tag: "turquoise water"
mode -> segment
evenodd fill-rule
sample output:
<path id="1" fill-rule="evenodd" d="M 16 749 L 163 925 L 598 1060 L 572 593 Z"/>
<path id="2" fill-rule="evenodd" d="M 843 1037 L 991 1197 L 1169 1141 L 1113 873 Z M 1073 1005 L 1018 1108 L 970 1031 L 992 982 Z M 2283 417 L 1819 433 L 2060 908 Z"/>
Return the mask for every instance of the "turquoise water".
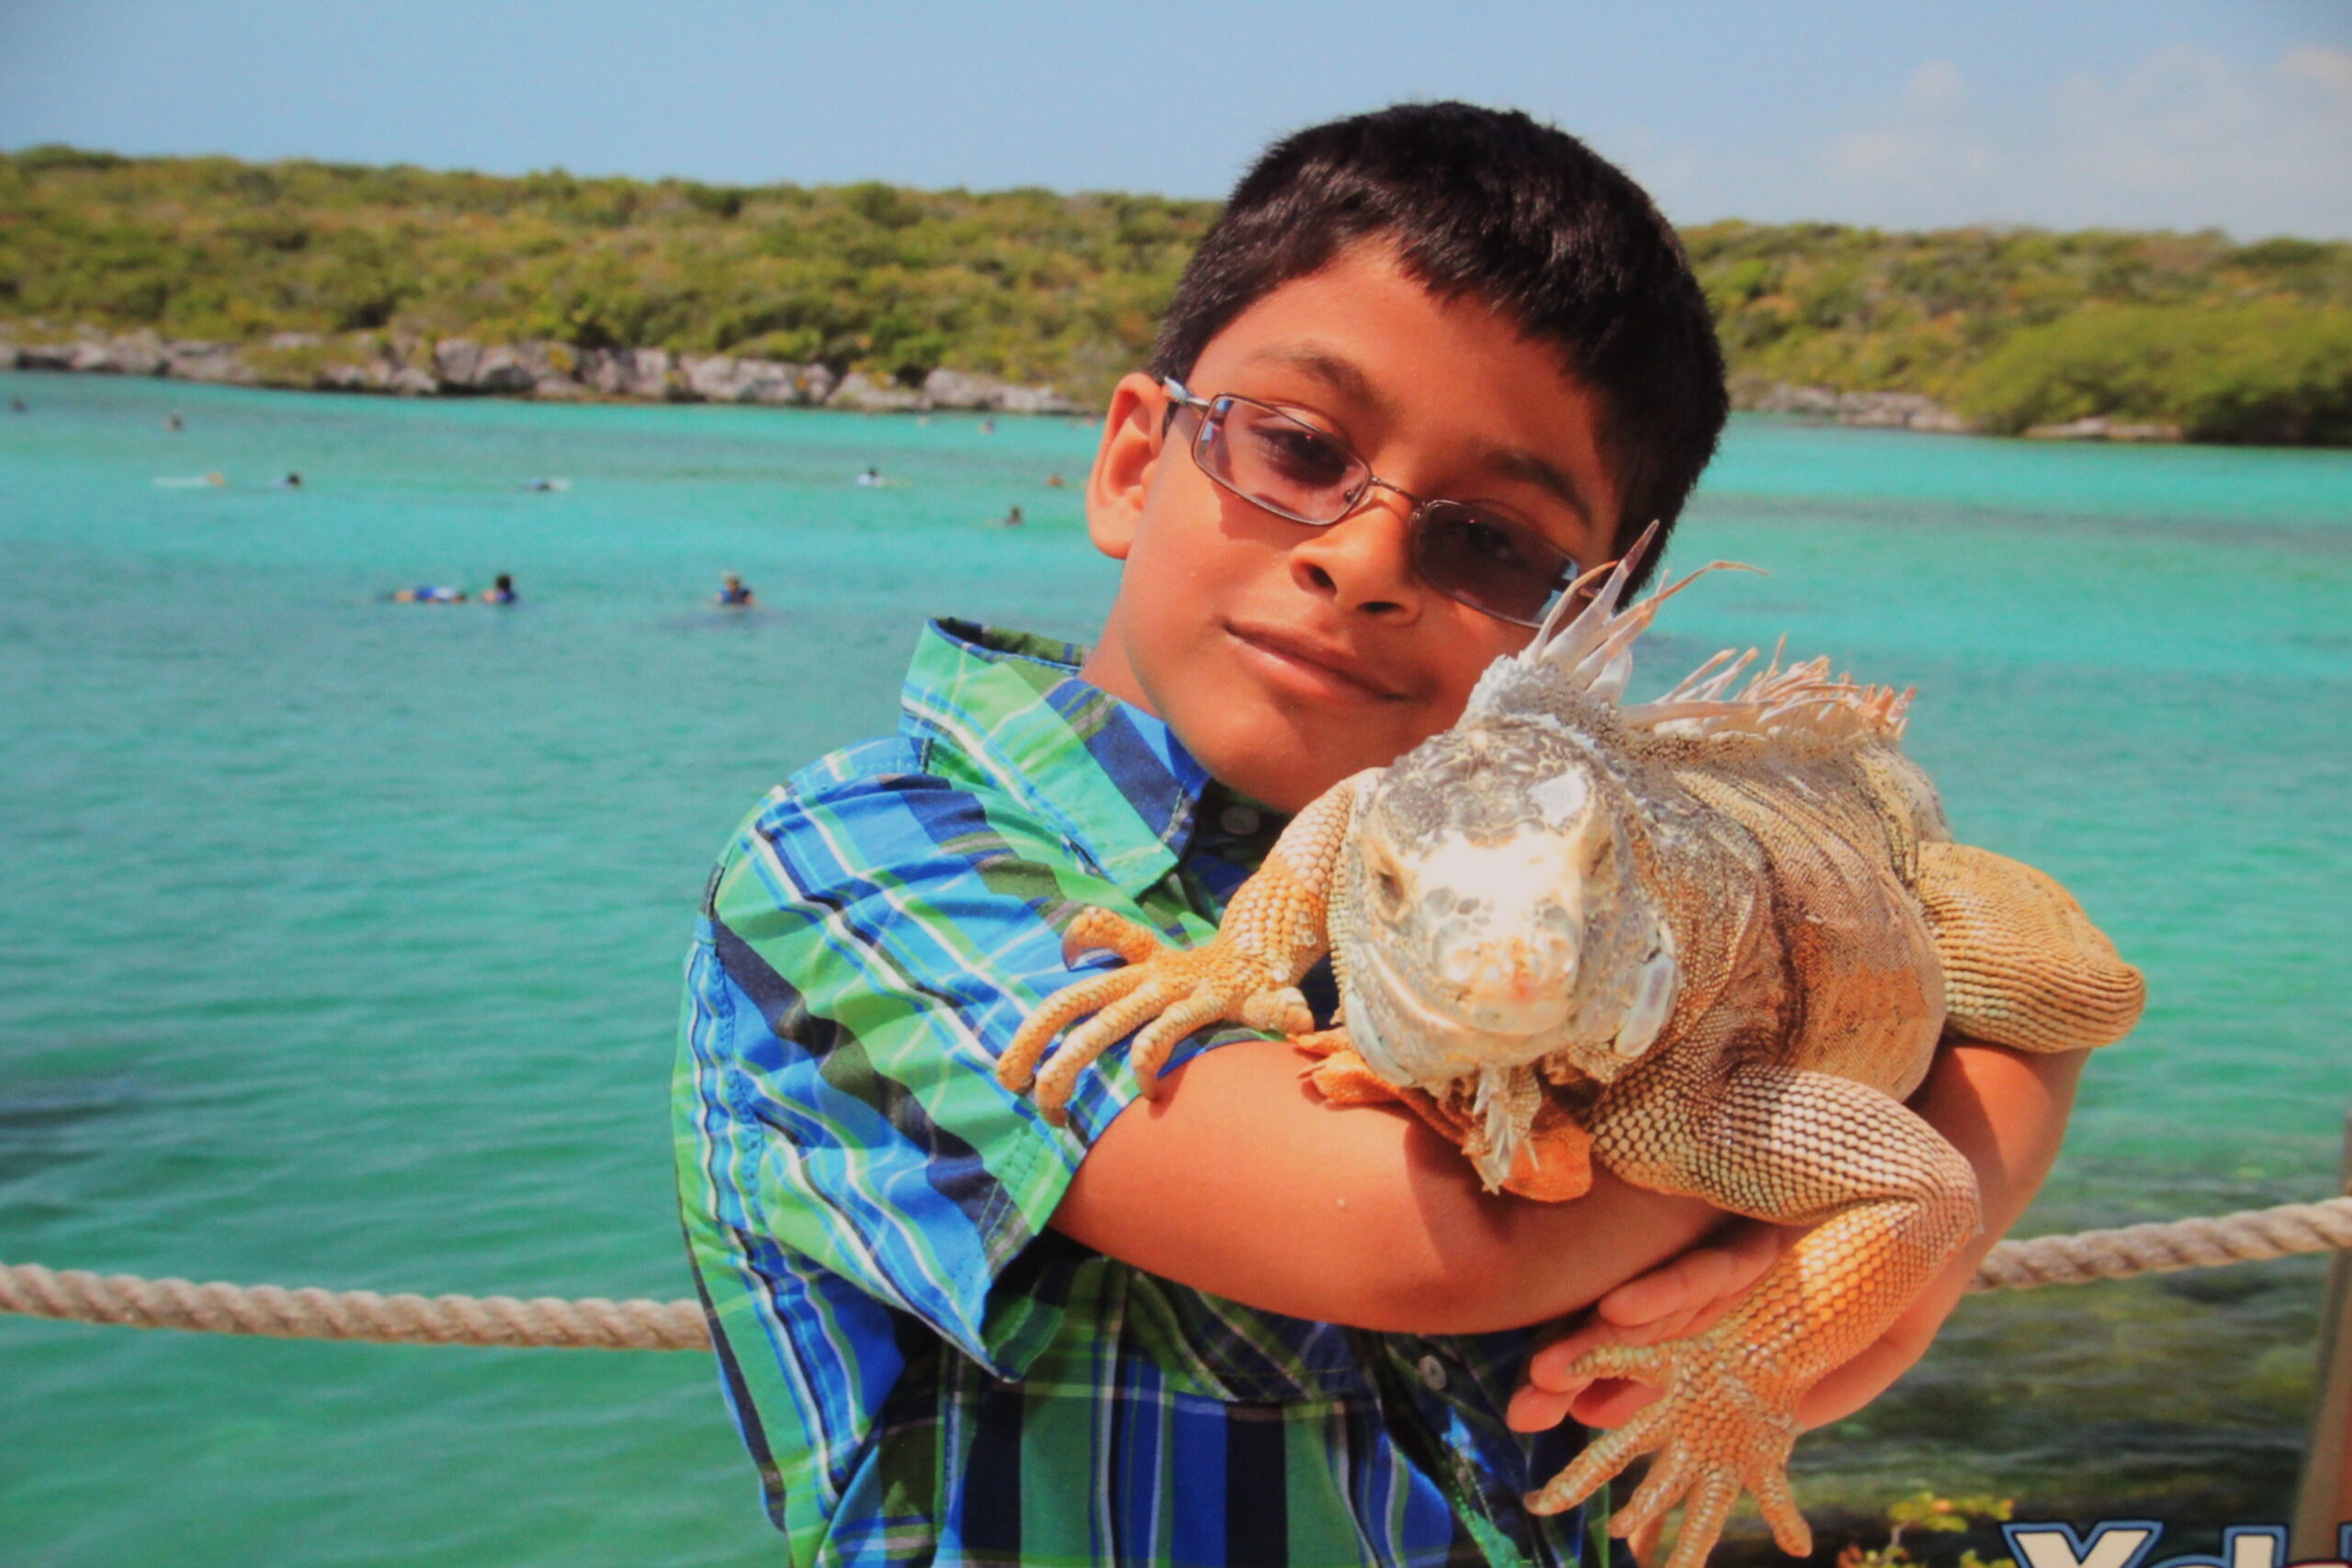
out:
<path id="1" fill-rule="evenodd" d="M 153 1275 L 462 1293 L 684 1295 L 664 1113 L 677 970 L 707 860 L 751 802 L 798 761 L 886 727 L 914 626 L 944 611 L 1086 637 L 1115 581 L 1083 541 L 1076 488 L 1092 445 L 1082 423 L 738 411 L 345 399 L 15 374 L 0 389 L 31 405 L 0 433 L 0 1259 Z M 1649 656 L 1658 680 L 1727 643 L 1775 638 L 1921 690 L 1911 735 L 1964 836 L 2047 867 L 2079 893 L 2152 980 L 2147 1023 L 2092 1068 L 2066 1156 L 2027 1230 L 2073 1229 L 2322 1196 L 2352 1089 L 2352 1010 L 2339 980 L 2352 908 L 2352 454 L 2041 446 L 1740 422 L 1674 549 L 1677 565 L 1735 556 L 1773 574 L 1713 578 L 1675 603 Z M 0 1320 L 0 1558 L 13 1563 L 698 1563 L 777 1558 L 707 1367 L 697 1356 L 401 1349 L 244 1341 Z M 2284 1506 L 2308 1404 L 2320 1268 L 2306 1260 L 1972 1303 L 1901 1392 L 1805 1448 L 1801 1485 L 1823 1517 L 1929 1484 L 2160 1508 L 2185 1521 Z M 388 589 L 515 572 L 526 603 L 510 610 L 391 606 Z M 768 608 L 726 618 L 702 604 L 723 570 L 742 571 Z M 157 485 L 214 470 L 228 487 Z M 1017 502 L 1030 527 L 986 526 Z M 852 487 L 869 462 L 895 483 Z"/>

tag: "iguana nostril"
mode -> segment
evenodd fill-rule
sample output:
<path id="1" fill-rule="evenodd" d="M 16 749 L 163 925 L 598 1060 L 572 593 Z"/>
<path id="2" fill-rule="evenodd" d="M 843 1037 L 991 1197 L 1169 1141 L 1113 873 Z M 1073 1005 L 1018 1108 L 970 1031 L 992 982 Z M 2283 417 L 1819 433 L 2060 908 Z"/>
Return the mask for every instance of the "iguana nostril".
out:
<path id="1" fill-rule="evenodd" d="M 1459 945 L 1448 953 L 1439 970 L 1450 988 L 1462 999 L 1504 1000 L 1522 1004 L 1566 994 L 1572 985 L 1576 962 L 1575 945 L 1548 933 L 1539 933 L 1533 941 L 1521 937 Z"/>

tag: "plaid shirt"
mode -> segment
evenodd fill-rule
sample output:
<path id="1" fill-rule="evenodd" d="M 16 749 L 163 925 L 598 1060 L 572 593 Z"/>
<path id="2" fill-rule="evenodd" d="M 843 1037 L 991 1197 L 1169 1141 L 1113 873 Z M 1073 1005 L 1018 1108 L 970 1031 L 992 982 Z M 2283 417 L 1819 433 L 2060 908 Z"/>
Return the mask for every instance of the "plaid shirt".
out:
<path id="1" fill-rule="evenodd" d="M 1579 1517 L 1532 1518 L 1518 1498 L 1566 1461 L 1573 1437 L 1523 1438 L 1506 1429 L 1501 1410 L 1528 1344 L 1524 1334 L 1431 1337 L 1374 1334 L 1259 1311 L 1141 1272 L 1063 1237 L 1047 1222 L 1090 1144 L 1138 1091 L 1121 1051 L 1086 1070 L 1061 1130 L 995 1082 L 991 1065 L 1023 1015 L 1069 979 L 1058 931 L 1080 906 L 1099 904 L 1196 943 L 1283 826 L 1215 785 L 1161 722 L 1076 679 L 1079 648 L 944 621 L 924 635 L 906 684 L 900 734 L 825 757 L 775 791 L 748 818 L 715 870 L 689 964 L 674 1103 L 683 1218 L 727 1397 L 795 1563 L 1436 1564 L 1574 1562 Z M 1186 1054 L 1247 1034 L 1229 1029 L 1188 1044 Z"/>

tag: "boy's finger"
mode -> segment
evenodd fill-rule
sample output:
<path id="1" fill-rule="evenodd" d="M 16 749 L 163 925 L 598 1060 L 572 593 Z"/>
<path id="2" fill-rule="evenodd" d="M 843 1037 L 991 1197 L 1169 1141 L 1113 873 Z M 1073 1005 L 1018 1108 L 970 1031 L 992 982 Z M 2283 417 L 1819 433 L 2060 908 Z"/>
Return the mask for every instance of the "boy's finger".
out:
<path id="1" fill-rule="evenodd" d="M 1530 1356 L 1524 1381 L 1551 1393 L 1566 1393 L 1581 1388 L 1589 1379 L 1571 1375 L 1568 1369 L 1582 1356 L 1604 1345 L 1625 1342 L 1624 1332 L 1607 1325 L 1589 1322 L 1536 1350 Z"/>
<path id="2" fill-rule="evenodd" d="M 1742 1292 L 1766 1273 L 1786 1247 L 1791 1234 L 1785 1227 L 1750 1222 L 1736 1227 L 1717 1239 L 1687 1251 L 1666 1264 L 1617 1288 L 1603 1298 L 1595 1309 L 1600 1316 L 1623 1327 L 1640 1326 L 1679 1313 L 1695 1313 Z"/>
<path id="3" fill-rule="evenodd" d="M 1588 1427 L 1617 1427 L 1660 1396 L 1660 1389 L 1627 1380 L 1613 1379 L 1578 1380 L 1577 1392 L 1557 1393 L 1522 1384 L 1513 1394 L 1507 1408 L 1506 1420 L 1510 1429 L 1521 1432 L 1547 1431 L 1571 1416 Z"/>
<path id="4" fill-rule="evenodd" d="M 1567 1416 L 1570 1403 L 1567 1395 L 1547 1392 L 1523 1385 L 1513 1394 L 1507 1408 L 1506 1422 L 1510 1430 L 1526 1433 L 1544 1431 L 1557 1426 Z"/>
<path id="5" fill-rule="evenodd" d="M 1598 1316 L 1623 1328 L 1634 1328 L 1678 1313 L 1692 1312 L 1719 1295 L 1722 1283 L 1732 1276 L 1731 1261 L 1722 1251 L 1711 1247 L 1698 1248 L 1611 1291 L 1596 1306 Z"/>
<path id="6" fill-rule="evenodd" d="M 1660 1396 L 1663 1391 L 1656 1386 L 1623 1379 L 1599 1379 L 1580 1393 L 1567 1399 L 1567 1414 L 1583 1425 L 1599 1427 L 1619 1427 Z"/>
<path id="7" fill-rule="evenodd" d="M 1601 1342 L 1580 1333 L 1540 1349 L 1530 1358 L 1524 1379 L 1526 1383 L 1550 1393 L 1565 1394 L 1575 1392 L 1591 1380 L 1571 1375 L 1568 1370 L 1573 1363 Z"/>
<path id="8" fill-rule="evenodd" d="M 1569 1369 L 1585 1354 L 1605 1346 L 1645 1345 L 1677 1337 L 1690 1330 L 1697 1314 L 1683 1310 L 1631 1329 L 1595 1321 L 1535 1351 L 1529 1359 L 1524 1381 L 1549 1393 L 1572 1393 L 1592 1380 L 1572 1374 Z"/>

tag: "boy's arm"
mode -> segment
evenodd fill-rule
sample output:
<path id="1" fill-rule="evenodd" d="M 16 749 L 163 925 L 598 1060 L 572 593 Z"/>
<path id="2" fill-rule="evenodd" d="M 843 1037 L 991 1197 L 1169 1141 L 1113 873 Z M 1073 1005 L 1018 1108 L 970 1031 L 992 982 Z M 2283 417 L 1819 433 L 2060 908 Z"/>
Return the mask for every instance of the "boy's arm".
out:
<path id="1" fill-rule="evenodd" d="M 1127 1105 L 1093 1143 L 1051 1219 L 1054 1228 L 1132 1266 L 1265 1310 L 1378 1330 L 1435 1334 L 1480 1332 L 1543 1322 L 1580 1307 L 1698 1243 L 1723 1217 L 1705 1202 L 1637 1190 L 1600 1171 L 1587 1197 L 1556 1204 L 1485 1193 L 1462 1152 L 1400 1110 L 1327 1107 L 1303 1082 L 1301 1056 L 1280 1042 L 1236 1042 L 1202 1055 L 1170 1077 L 1159 1098 Z"/>
<path id="2" fill-rule="evenodd" d="M 1593 1343 L 1682 1333 L 1747 1289 L 1778 1253 L 1751 1235 L 1709 1244 L 1721 1214 L 1702 1202 L 1635 1190 L 1600 1170 L 1591 1194 L 1564 1204 L 1484 1194 L 1459 1151 L 1400 1113 L 1367 1107 L 1335 1111 L 1307 1093 L 1290 1049 L 1270 1043 L 1227 1045 L 1173 1076 L 1160 1099 L 1129 1105 L 1095 1143 L 1053 1218 L 1054 1228 L 1134 1266 L 1266 1309 L 1395 1332 L 1456 1333 L 1522 1325 L 1608 1299 L 1596 1321 L 1538 1355 L 1514 1409 L 1514 1425 L 1533 1431 L 1570 1413 L 1592 1424 L 1614 1424 L 1647 1400 L 1646 1390 L 1621 1385 L 1592 1390 L 1558 1373 Z M 1971 1160 L 1982 1188 L 1985 1225 L 1878 1343 L 1816 1385 L 1801 1410 L 1809 1426 L 1839 1419 L 1872 1400 L 1922 1355 L 1988 1249 L 2031 1201 L 2057 1153 L 2082 1055 L 2037 1056 L 1962 1042 L 1943 1052 L 1914 1105 Z"/>

